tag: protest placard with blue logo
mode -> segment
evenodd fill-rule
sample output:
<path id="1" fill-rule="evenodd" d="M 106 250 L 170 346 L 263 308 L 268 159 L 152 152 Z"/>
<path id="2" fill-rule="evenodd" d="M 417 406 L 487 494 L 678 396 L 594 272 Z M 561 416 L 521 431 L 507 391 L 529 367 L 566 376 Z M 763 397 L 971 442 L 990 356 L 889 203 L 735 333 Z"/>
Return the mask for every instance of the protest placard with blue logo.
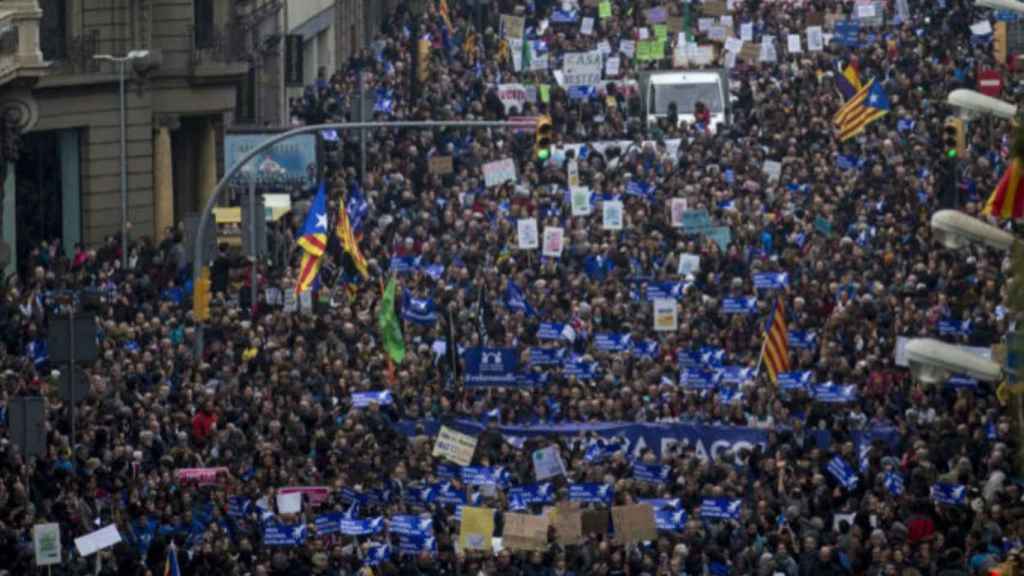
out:
<path id="1" fill-rule="evenodd" d="M 464 357 L 465 367 L 465 386 L 511 386 L 516 384 L 518 368 L 518 351 L 514 348 L 471 348 L 466 350 Z"/>
<path id="2" fill-rule="evenodd" d="M 315 519 L 314 523 L 316 530 L 318 536 L 324 536 L 339 533 L 341 530 L 341 523 L 346 514 L 342 512 L 332 512 L 318 515 Z"/>
<path id="3" fill-rule="evenodd" d="M 438 463 L 435 467 L 435 474 L 439 479 L 449 481 L 454 479 L 461 478 L 461 467 L 455 464 L 443 463 Z"/>
<path id="4" fill-rule="evenodd" d="M 637 462 L 632 465 L 633 478 L 640 481 L 652 484 L 664 484 L 668 482 L 671 472 L 671 467 L 665 465 L 647 464 Z"/>
<path id="5" fill-rule="evenodd" d="M 538 328 L 537 337 L 540 340 L 575 341 L 575 331 L 570 325 L 557 323 L 541 323 Z"/>
<path id="6" fill-rule="evenodd" d="M 646 301 L 652 301 L 660 299 L 673 299 L 678 300 L 684 295 L 686 288 L 691 284 L 680 281 L 678 282 L 667 281 L 663 282 L 648 282 L 646 285 L 644 295 Z"/>
<path id="7" fill-rule="evenodd" d="M 978 388 L 979 383 L 977 379 L 961 374 L 953 374 L 947 379 L 946 384 L 947 387 L 957 389 L 964 389 L 973 390 Z"/>
<path id="8" fill-rule="evenodd" d="M 957 320 L 944 319 L 939 321 L 938 327 L 940 335 L 957 336 L 970 336 L 972 329 L 970 320 L 955 321 Z"/>
<path id="9" fill-rule="evenodd" d="M 665 509 L 655 510 L 655 521 L 658 531 L 679 532 L 685 528 L 687 521 L 687 513 L 683 510 Z"/>
<path id="10" fill-rule="evenodd" d="M 753 282 L 756 289 L 772 290 L 783 289 L 789 285 L 789 274 L 780 272 L 767 272 L 763 273 L 758 273 L 753 276 Z"/>
<path id="11" fill-rule="evenodd" d="M 899 496 L 903 494 L 905 490 L 904 479 L 900 472 L 890 471 L 885 473 L 884 480 L 884 486 L 893 496 Z"/>
<path id="12" fill-rule="evenodd" d="M 930 492 L 932 500 L 937 503 L 952 506 L 961 506 L 966 504 L 966 499 L 967 493 L 966 486 L 958 484 L 940 483 L 932 484 Z"/>
<path id="13" fill-rule="evenodd" d="M 582 356 L 574 355 L 564 361 L 562 367 L 562 372 L 565 377 L 575 377 L 581 380 L 590 380 L 597 377 L 599 368 L 597 362 L 590 362 L 584 361 Z"/>
<path id="14" fill-rule="evenodd" d="M 437 546 L 436 539 L 433 535 L 421 534 L 399 534 L 399 550 L 402 555 L 417 555 L 424 552 L 433 555 L 437 553 Z"/>
<path id="15" fill-rule="evenodd" d="M 253 509 L 252 499 L 242 496 L 232 496 L 228 498 L 228 503 L 227 512 L 228 516 L 235 518 L 242 518 L 252 513 Z"/>
<path id="16" fill-rule="evenodd" d="M 530 484 L 509 487 L 508 494 L 508 498 L 510 502 L 516 502 L 521 505 L 521 509 L 536 504 L 550 504 L 554 503 L 555 494 L 553 484 L 549 482 Z"/>
<path id="17" fill-rule="evenodd" d="M 601 333 L 595 335 L 594 340 L 595 347 L 598 351 L 605 352 L 622 352 L 629 351 L 631 347 L 631 335 L 628 333 Z"/>
<path id="18" fill-rule="evenodd" d="M 365 408 L 372 404 L 385 405 L 390 405 L 393 401 L 393 397 L 390 391 L 385 390 L 383 391 L 357 392 L 353 392 L 351 396 L 352 404 L 354 408 Z"/>
<path id="19" fill-rule="evenodd" d="M 607 459 L 625 447 L 620 443 L 607 441 L 603 439 L 592 439 L 584 451 L 584 461 L 590 463 L 598 463 Z"/>
<path id="20" fill-rule="evenodd" d="M 680 498 L 666 499 L 660 498 L 662 499 L 641 499 L 637 502 L 641 504 L 646 504 L 651 506 L 653 510 L 657 511 L 662 510 L 682 510 L 682 501 Z"/>
<path id="21" fill-rule="evenodd" d="M 404 515 L 396 515 L 389 518 L 387 522 L 390 533 L 410 536 L 427 535 L 433 535 L 433 519 L 428 516 Z"/>
<path id="22" fill-rule="evenodd" d="M 817 333 L 810 331 L 803 331 L 789 330 L 787 339 L 790 347 L 795 349 L 814 350 L 817 348 Z"/>
<path id="23" fill-rule="evenodd" d="M 813 371 L 800 371 L 796 372 L 787 372 L 778 374 L 777 381 L 780 388 L 785 391 L 810 391 L 814 383 L 814 375 Z"/>
<path id="24" fill-rule="evenodd" d="M 836 385 L 830 381 L 826 383 L 812 386 L 812 393 L 815 401 L 825 403 L 843 403 L 852 402 L 857 399 L 856 387 L 853 385 Z"/>
<path id="25" fill-rule="evenodd" d="M 611 485 L 607 484 L 591 483 L 569 484 L 569 500 L 573 502 L 603 504 L 607 505 L 611 503 L 614 496 L 614 491 Z"/>
<path id="26" fill-rule="evenodd" d="M 506 308 L 513 311 L 523 312 L 528 317 L 536 316 L 536 312 L 526 299 L 525 294 L 519 286 L 509 279 L 507 284 L 504 298 Z"/>
<path id="27" fill-rule="evenodd" d="M 658 356 L 660 347 L 659 342 L 652 340 L 646 340 L 644 341 L 635 341 L 632 345 L 631 354 L 639 358 L 648 358 L 652 359 Z"/>
<path id="28" fill-rule="evenodd" d="M 723 366 L 717 368 L 718 373 L 719 383 L 724 384 L 740 384 L 753 379 L 755 372 L 754 368 L 739 366 Z"/>
<path id="29" fill-rule="evenodd" d="M 361 536 L 379 533 L 384 528 L 384 516 L 374 518 L 360 519 L 342 518 L 340 522 L 340 533 L 351 536 Z"/>
<path id="30" fill-rule="evenodd" d="M 680 372 L 679 382 L 680 386 L 690 389 L 697 390 L 712 390 L 716 388 L 719 380 L 719 376 L 716 372 L 709 370 L 690 368 L 686 368 Z"/>
<path id="31" fill-rule="evenodd" d="M 415 298 L 407 289 L 403 294 L 402 317 L 406 320 L 420 325 L 431 326 L 437 322 L 438 318 L 438 314 L 433 298 Z"/>
<path id="32" fill-rule="evenodd" d="M 298 546 L 304 543 L 306 535 L 306 525 L 301 523 L 290 525 L 281 524 L 272 520 L 264 524 L 263 545 L 268 546 Z"/>
<path id="33" fill-rule="evenodd" d="M 366 548 L 364 563 L 370 566 L 376 566 L 391 559 L 391 546 L 387 544 L 373 543 Z"/>
<path id="34" fill-rule="evenodd" d="M 529 349 L 529 362 L 530 366 L 556 366 L 562 364 L 566 351 L 564 348 L 543 348 L 533 347 Z"/>
<path id="35" fill-rule="evenodd" d="M 725 298 L 722 302 L 722 313 L 727 314 L 754 314 L 757 310 L 757 297 L 741 297 L 739 298 Z"/>
<path id="36" fill-rule="evenodd" d="M 835 456 L 827 465 L 826 469 L 837 481 L 841 485 L 848 490 L 853 490 L 859 481 L 857 474 L 849 464 L 839 456 Z"/>
<path id="37" fill-rule="evenodd" d="M 835 34 L 834 39 L 842 45 L 848 48 L 857 48 L 860 44 L 859 36 L 860 32 L 860 23 L 854 20 L 845 20 L 835 22 Z"/>
<path id="38" fill-rule="evenodd" d="M 731 499 L 723 497 L 717 498 L 704 498 L 701 503 L 700 508 L 700 515 L 702 519 L 716 519 L 739 520 L 742 501 L 741 499 Z"/>
<path id="39" fill-rule="evenodd" d="M 482 485 L 505 486 L 509 478 L 509 472 L 502 467 L 490 467 L 472 466 L 462 468 L 461 478 L 463 483 L 470 486 L 477 485 Z"/>

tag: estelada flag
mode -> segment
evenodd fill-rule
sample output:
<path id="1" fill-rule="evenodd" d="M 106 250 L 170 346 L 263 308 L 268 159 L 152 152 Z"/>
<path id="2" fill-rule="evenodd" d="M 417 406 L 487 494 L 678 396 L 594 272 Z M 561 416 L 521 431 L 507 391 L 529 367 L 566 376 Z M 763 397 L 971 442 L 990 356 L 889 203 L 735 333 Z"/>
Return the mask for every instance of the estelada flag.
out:
<path id="1" fill-rule="evenodd" d="M 1024 128 L 1017 127 L 1016 133 L 1010 156 L 1010 163 L 992 194 L 987 201 L 983 209 L 983 213 L 1002 219 L 1019 219 L 1024 218 L 1024 191 L 1020 190 L 1024 173 Z"/>

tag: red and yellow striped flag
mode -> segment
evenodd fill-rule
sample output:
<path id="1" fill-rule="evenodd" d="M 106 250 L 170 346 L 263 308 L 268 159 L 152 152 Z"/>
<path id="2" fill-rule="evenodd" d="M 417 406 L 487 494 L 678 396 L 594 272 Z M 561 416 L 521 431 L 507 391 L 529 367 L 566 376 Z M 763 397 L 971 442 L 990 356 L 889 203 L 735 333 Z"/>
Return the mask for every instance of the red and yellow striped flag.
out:
<path id="1" fill-rule="evenodd" d="M 1016 127 L 1010 155 L 1010 164 L 983 208 L 983 213 L 1002 219 L 1019 219 L 1024 218 L 1024 193 L 1020 190 L 1024 173 L 1024 127 Z"/>
<path id="2" fill-rule="evenodd" d="M 772 383 L 777 385 L 778 375 L 789 371 L 788 333 L 785 320 L 783 303 L 780 297 L 766 326 L 764 344 L 762 350 L 762 358 L 767 369 Z"/>

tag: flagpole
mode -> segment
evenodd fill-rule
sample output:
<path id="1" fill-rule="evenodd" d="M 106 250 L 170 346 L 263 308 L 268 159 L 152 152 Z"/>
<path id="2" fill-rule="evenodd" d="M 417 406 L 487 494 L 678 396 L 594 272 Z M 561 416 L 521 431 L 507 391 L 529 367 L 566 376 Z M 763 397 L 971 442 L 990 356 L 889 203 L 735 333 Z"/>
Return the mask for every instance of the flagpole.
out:
<path id="1" fill-rule="evenodd" d="M 759 375 L 762 362 L 764 357 L 764 353 L 767 341 L 767 334 L 765 334 L 765 338 L 762 339 L 762 344 L 759 355 L 758 361 L 755 368 L 755 372 L 754 379 L 756 380 Z"/>

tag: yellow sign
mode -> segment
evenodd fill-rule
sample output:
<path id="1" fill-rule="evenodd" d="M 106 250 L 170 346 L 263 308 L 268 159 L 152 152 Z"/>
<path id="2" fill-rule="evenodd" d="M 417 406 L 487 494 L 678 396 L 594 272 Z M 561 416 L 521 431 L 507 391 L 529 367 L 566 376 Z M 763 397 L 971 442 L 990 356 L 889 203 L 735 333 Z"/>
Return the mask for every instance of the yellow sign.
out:
<path id="1" fill-rule="evenodd" d="M 494 509 L 467 506 L 463 506 L 460 526 L 459 545 L 462 550 L 481 550 L 488 551 L 492 550 L 492 540 L 494 529 Z"/>

